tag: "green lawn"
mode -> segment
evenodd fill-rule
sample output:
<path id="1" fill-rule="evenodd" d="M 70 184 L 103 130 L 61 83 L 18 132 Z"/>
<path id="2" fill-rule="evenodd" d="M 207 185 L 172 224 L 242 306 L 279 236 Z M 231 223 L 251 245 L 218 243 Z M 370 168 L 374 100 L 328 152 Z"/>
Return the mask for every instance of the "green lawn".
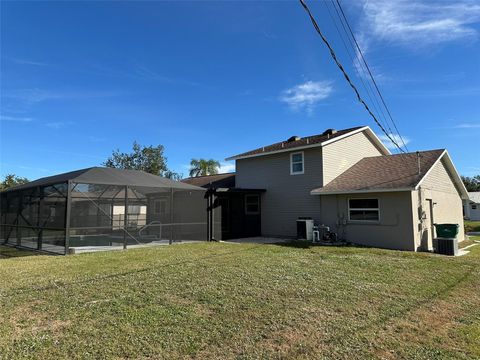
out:
<path id="1" fill-rule="evenodd" d="M 36 358 L 41 359 L 124 359 L 225 358 L 248 359 L 268 358 L 341 359 L 480 359 L 480 246 L 472 247 L 469 255 L 457 258 L 434 255 L 349 247 L 324 247 L 206 243 L 70 256 L 34 256 L 0 259 L 0 359 Z"/>
<path id="2" fill-rule="evenodd" d="M 465 220 L 464 223 L 465 228 L 465 232 L 480 232 L 480 221 L 469 221 Z"/>

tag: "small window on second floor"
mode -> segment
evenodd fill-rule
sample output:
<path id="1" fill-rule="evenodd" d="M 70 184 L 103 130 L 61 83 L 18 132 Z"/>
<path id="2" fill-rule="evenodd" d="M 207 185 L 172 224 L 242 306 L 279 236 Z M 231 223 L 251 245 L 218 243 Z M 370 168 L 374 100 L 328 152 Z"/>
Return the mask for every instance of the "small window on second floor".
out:
<path id="1" fill-rule="evenodd" d="M 304 172 L 304 154 L 303 152 L 299 152 L 297 153 L 292 153 L 290 156 L 290 174 L 292 175 L 303 174 Z"/>

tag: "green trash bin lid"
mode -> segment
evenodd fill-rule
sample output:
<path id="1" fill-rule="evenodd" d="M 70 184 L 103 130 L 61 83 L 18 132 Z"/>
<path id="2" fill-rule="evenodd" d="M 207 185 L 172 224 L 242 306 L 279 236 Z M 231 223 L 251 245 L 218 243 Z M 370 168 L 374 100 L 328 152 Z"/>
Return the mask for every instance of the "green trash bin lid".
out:
<path id="1" fill-rule="evenodd" d="M 447 238 L 454 238 L 457 236 L 459 228 L 459 224 L 434 224 L 437 234 L 438 237 Z"/>

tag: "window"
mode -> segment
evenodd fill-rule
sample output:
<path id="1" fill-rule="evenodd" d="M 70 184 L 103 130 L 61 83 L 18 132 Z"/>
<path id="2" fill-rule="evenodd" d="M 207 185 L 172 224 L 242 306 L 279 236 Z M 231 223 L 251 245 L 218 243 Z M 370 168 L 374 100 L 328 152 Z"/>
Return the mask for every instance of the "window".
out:
<path id="1" fill-rule="evenodd" d="M 292 153 L 290 156 L 290 174 L 292 175 L 303 174 L 304 172 L 304 154 L 303 152 L 299 152 L 297 153 Z"/>
<path id="2" fill-rule="evenodd" d="M 349 199 L 349 221 L 365 221 L 370 222 L 375 221 L 379 221 L 379 199 Z"/>
<path id="3" fill-rule="evenodd" d="M 477 209 L 477 205 L 471 205 L 472 210 L 476 210 Z"/>
<path id="4" fill-rule="evenodd" d="M 260 213 L 260 196 L 256 194 L 252 195 L 246 195 L 245 198 L 245 214 L 250 215 L 255 215 Z"/>

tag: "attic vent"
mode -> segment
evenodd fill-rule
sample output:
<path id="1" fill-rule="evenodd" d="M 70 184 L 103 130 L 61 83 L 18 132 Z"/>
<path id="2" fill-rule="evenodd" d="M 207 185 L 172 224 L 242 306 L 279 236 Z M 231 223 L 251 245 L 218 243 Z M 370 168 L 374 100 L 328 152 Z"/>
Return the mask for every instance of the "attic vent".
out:
<path id="1" fill-rule="evenodd" d="M 288 142 L 292 142 L 299 141 L 301 138 L 298 136 L 294 136 L 290 137 L 287 141 Z"/>
<path id="2" fill-rule="evenodd" d="M 329 129 L 325 130 L 322 134 L 324 136 L 328 135 L 327 136 L 333 135 L 337 133 L 337 130 L 335 129 Z"/>

